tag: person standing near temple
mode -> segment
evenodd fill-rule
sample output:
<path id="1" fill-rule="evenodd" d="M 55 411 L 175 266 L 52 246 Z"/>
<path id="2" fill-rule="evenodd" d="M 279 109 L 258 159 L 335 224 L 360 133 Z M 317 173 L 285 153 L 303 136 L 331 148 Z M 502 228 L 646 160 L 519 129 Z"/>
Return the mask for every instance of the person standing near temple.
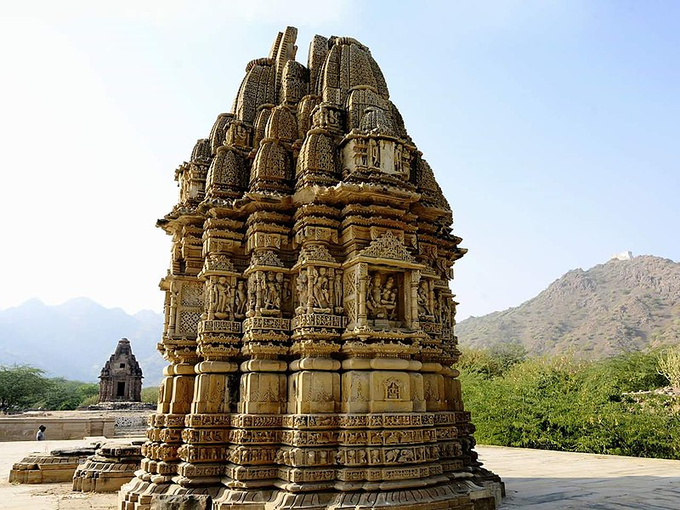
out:
<path id="1" fill-rule="evenodd" d="M 40 425 L 37 433 L 36 434 L 36 439 L 37 441 L 41 441 L 46 440 L 45 432 L 46 428 L 44 425 Z"/>

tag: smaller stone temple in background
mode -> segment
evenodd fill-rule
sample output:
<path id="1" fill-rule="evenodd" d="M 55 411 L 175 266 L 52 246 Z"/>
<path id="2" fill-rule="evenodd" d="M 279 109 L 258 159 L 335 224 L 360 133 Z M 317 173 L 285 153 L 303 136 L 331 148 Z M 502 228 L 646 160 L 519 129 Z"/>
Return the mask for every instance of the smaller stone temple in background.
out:
<path id="1" fill-rule="evenodd" d="M 141 402 L 141 393 L 143 373 L 133 353 L 128 339 L 122 338 L 118 343 L 115 352 L 105 364 L 99 377 L 99 402 Z"/>

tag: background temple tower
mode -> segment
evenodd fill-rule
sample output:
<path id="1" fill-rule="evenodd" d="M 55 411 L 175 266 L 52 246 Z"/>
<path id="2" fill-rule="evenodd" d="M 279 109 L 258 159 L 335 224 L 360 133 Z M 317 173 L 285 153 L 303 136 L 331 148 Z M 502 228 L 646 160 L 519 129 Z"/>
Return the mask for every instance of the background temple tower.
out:
<path id="1" fill-rule="evenodd" d="M 122 338 L 118 343 L 115 351 L 103 367 L 99 377 L 99 402 L 141 402 L 142 371 L 133 353 L 128 339 Z"/>
<path id="2" fill-rule="evenodd" d="M 454 331 L 456 302 L 449 287 L 454 262 L 466 253 L 452 231 L 453 213 L 431 170 L 407 132 L 397 107 L 390 100 L 384 76 L 367 47 L 350 37 L 313 37 L 306 66 L 295 61 L 297 30 L 290 27 L 277 36 L 269 56 L 250 61 L 231 113 L 219 114 L 208 136 L 197 141 L 189 161 L 182 164 L 175 173 L 180 189 L 179 204 L 157 224 L 172 236 L 172 260 L 160 286 L 165 292 L 165 328 L 159 348 L 167 361 L 156 414 L 151 416 L 141 472 L 121 491 L 120 510 L 142 510 L 173 507 L 177 498 L 210 500 L 213 509 L 342 509 L 373 508 L 486 510 L 494 508 L 503 484 L 477 462 L 469 413 L 464 410 L 457 370 L 452 367 L 459 355 Z"/>

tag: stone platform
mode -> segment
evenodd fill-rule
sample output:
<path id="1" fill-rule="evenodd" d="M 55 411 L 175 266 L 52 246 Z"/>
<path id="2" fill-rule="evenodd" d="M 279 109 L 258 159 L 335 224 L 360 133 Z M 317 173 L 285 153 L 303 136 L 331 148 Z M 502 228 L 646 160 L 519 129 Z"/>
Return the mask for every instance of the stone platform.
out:
<path id="1" fill-rule="evenodd" d="M 680 510 L 680 461 L 582 454 L 497 447 L 476 446 L 481 461 L 490 469 L 502 476 L 506 484 L 506 496 L 499 510 L 573 510 L 577 509 L 618 510 L 625 509 L 648 510 Z M 36 441 L 0 443 L 0 510 L 60 510 L 114 510 L 116 506 L 116 495 L 72 492 L 70 483 L 34 485 L 13 485 L 8 483 L 7 477 L 13 462 L 37 450 L 44 451 L 81 444 L 82 441 L 47 441 L 45 445 Z"/>

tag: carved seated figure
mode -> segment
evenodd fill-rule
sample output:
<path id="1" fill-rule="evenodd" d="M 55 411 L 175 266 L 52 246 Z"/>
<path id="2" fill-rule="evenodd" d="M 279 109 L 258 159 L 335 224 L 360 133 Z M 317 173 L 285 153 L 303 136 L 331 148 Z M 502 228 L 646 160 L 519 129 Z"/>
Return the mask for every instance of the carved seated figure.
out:
<path id="1" fill-rule="evenodd" d="M 397 310 L 397 294 L 398 294 L 394 277 L 389 276 L 383 285 L 382 281 L 382 277 L 380 273 L 375 273 L 371 282 L 367 293 L 366 306 L 368 318 L 380 320 L 396 320 Z"/>

